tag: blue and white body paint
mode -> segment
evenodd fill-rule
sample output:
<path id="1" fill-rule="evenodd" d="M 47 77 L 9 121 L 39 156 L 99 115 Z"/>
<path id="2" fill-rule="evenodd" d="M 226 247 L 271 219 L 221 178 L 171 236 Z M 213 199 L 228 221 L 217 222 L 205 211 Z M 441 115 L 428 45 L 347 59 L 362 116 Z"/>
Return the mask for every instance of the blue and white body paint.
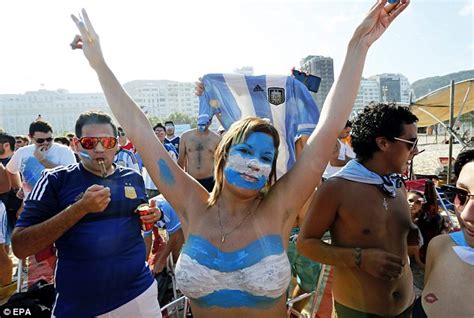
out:
<path id="1" fill-rule="evenodd" d="M 228 182 L 235 186 L 251 190 L 259 190 L 263 188 L 268 181 L 271 171 L 273 162 L 275 158 L 275 150 L 272 137 L 267 134 L 259 132 L 251 133 L 244 143 L 235 145 L 231 147 L 227 161 L 224 170 L 224 174 Z"/>
<path id="2" fill-rule="evenodd" d="M 86 152 L 84 151 L 80 151 L 79 154 L 81 157 L 89 160 L 92 160 L 91 156 Z"/>
<path id="3" fill-rule="evenodd" d="M 282 238 L 278 235 L 268 235 L 252 242 L 243 248 L 232 252 L 223 252 L 205 239 L 199 236 L 191 234 L 188 238 L 176 267 L 176 277 L 178 286 L 183 293 L 201 307 L 216 307 L 229 308 L 242 307 L 267 308 L 277 302 L 286 291 L 288 287 L 291 275 L 289 260 L 282 244 Z"/>

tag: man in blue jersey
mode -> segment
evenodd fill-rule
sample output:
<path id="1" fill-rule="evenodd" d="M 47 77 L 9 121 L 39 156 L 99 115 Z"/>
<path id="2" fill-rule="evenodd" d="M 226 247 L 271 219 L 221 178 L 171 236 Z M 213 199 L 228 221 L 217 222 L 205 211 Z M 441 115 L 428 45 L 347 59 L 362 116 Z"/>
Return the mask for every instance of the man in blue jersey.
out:
<path id="1" fill-rule="evenodd" d="M 165 124 L 166 132 L 166 136 L 164 142 L 166 144 L 172 144 L 179 153 L 179 149 L 180 137 L 175 135 L 175 126 L 173 121 L 165 121 L 164 126 Z"/>
<path id="2" fill-rule="evenodd" d="M 19 219 L 13 232 L 12 245 L 14 253 L 20 258 L 31 255 L 53 243 L 57 249 L 58 259 L 55 281 L 57 295 L 53 311 L 54 317 L 93 317 L 102 315 L 134 317 L 162 317 L 157 299 L 157 289 L 150 271 L 145 264 L 145 247 L 141 233 L 140 221 L 155 223 L 159 218 L 159 210 L 155 208 L 150 209 L 151 214 L 140 217 L 134 212 L 138 205 L 146 202 L 143 179 L 136 171 L 113 164 L 113 159 L 117 150 L 117 129 L 109 115 L 95 111 L 81 114 L 76 122 L 74 143 L 81 157 L 81 162 L 67 166 L 45 171 L 26 200 L 24 210 Z"/>

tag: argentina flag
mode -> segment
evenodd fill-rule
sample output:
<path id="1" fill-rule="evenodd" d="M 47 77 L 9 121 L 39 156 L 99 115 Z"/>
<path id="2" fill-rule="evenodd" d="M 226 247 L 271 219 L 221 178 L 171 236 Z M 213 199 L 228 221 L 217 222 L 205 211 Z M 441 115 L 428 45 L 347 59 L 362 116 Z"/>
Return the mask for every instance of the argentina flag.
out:
<path id="1" fill-rule="evenodd" d="M 280 144 L 277 165 L 277 175 L 278 179 L 295 164 L 295 140 L 302 135 L 310 135 L 316 126 L 319 119 L 319 110 L 309 91 L 304 84 L 292 77 L 277 75 L 248 76 L 236 74 L 207 74 L 202 79 L 205 89 L 204 93 L 200 98 L 199 115 L 208 114 L 210 119 L 215 114 L 226 131 L 233 122 L 248 116 L 252 116 L 269 119 L 280 134 Z"/>

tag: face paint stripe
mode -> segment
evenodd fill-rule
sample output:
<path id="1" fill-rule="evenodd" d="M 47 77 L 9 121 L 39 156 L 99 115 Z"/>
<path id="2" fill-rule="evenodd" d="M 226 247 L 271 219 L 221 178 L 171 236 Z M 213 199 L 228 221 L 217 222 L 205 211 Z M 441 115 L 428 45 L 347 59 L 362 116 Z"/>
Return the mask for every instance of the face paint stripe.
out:
<path id="1" fill-rule="evenodd" d="M 238 172 L 243 173 L 256 178 L 264 177 L 268 178 L 270 174 L 271 170 L 271 164 L 262 163 L 258 160 L 254 158 L 255 159 L 246 158 L 241 155 L 237 153 L 231 153 L 228 158 L 226 168 L 230 168 Z M 249 167 L 249 163 L 260 170 L 256 171 Z"/>
<path id="2" fill-rule="evenodd" d="M 169 166 L 165 160 L 163 159 L 159 159 L 158 164 L 158 165 L 160 172 L 160 178 L 164 181 L 166 185 L 171 186 L 175 185 L 175 178 Z"/>

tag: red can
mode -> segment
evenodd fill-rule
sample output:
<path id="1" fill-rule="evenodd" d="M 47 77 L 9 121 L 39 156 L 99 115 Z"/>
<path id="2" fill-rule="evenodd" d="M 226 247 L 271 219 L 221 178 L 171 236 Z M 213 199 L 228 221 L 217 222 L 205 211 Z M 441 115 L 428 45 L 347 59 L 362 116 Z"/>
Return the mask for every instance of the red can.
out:
<path id="1" fill-rule="evenodd" d="M 142 216 L 146 215 L 151 214 L 150 209 L 148 204 L 144 203 L 145 204 L 141 204 L 136 208 L 135 212 Z M 153 228 L 154 224 L 154 223 L 143 222 L 141 219 L 142 227 L 143 231 L 149 231 Z"/>

